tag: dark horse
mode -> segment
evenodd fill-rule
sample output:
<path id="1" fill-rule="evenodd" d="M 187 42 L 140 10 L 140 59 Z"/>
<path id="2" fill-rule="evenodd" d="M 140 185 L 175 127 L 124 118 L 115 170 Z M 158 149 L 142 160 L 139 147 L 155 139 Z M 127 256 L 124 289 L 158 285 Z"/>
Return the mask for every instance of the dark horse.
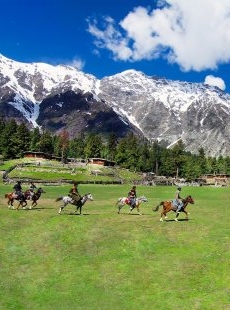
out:
<path id="1" fill-rule="evenodd" d="M 158 211 L 160 206 L 163 206 L 163 209 L 162 209 L 160 221 L 163 221 L 163 215 L 165 218 L 166 221 L 167 219 L 167 215 L 166 215 L 169 211 L 173 211 L 176 212 L 177 208 L 177 207 L 174 203 L 173 205 L 173 201 L 162 201 L 157 205 L 155 209 L 153 209 L 154 212 Z M 176 215 L 175 221 L 178 221 L 179 212 L 183 212 L 186 214 L 186 218 L 188 221 L 188 212 L 185 210 L 187 205 L 190 203 L 190 204 L 194 204 L 195 203 L 191 195 L 190 195 L 183 199 L 182 200 L 183 205 L 181 209 Z"/>
<path id="2" fill-rule="evenodd" d="M 15 199 L 16 200 L 20 203 L 18 205 L 16 208 L 17 211 L 21 205 L 22 208 L 25 208 L 27 205 L 27 200 L 31 200 L 32 202 L 30 206 L 30 209 L 37 205 L 37 201 L 40 197 L 42 193 L 45 193 L 45 191 L 40 187 L 34 194 L 32 197 L 31 194 L 30 190 L 28 190 L 20 196 L 19 197 L 13 192 L 5 194 L 5 198 L 9 199 L 8 200 L 7 202 L 9 209 L 14 209 L 13 203 Z"/>
<path id="3" fill-rule="evenodd" d="M 37 206 L 37 202 L 41 196 L 42 193 L 46 193 L 40 186 L 37 191 L 33 194 L 35 195 L 31 195 L 31 194 L 30 190 L 27 190 L 24 194 L 25 199 L 27 200 L 31 200 L 32 202 L 29 208 L 31 209 L 36 206 Z"/>
<path id="4" fill-rule="evenodd" d="M 84 204 L 85 204 L 87 200 L 91 200 L 92 201 L 94 200 L 92 195 L 90 194 L 92 193 L 87 193 L 82 197 L 80 201 L 77 202 L 77 205 L 74 201 L 70 196 L 61 196 L 56 199 L 55 202 L 63 200 L 62 201 L 63 204 L 62 204 L 59 209 L 59 214 L 61 214 L 62 210 L 69 204 L 75 205 L 76 207 L 76 213 L 79 210 L 81 216 L 82 210 L 82 208 Z"/>

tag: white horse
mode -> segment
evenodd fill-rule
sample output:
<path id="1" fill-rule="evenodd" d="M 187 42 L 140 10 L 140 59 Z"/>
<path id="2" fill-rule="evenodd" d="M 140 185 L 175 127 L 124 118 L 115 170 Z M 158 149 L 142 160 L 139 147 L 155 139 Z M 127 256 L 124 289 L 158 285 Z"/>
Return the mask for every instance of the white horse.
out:
<path id="1" fill-rule="evenodd" d="M 118 205 L 118 214 L 120 214 L 120 211 L 124 205 L 129 205 L 130 207 L 130 208 L 129 215 L 133 209 L 136 208 L 137 208 L 137 211 L 139 215 L 142 215 L 139 208 L 141 203 L 144 202 L 148 202 L 148 199 L 144 196 L 139 196 L 141 197 L 137 197 L 135 202 L 135 206 L 131 206 L 130 203 L 129 199 L 126 197 L 122 197 L 117 200 L 116 205 L 117 207 Z"/>
<path id="2" fill-rule="evenodd" d="M 87 193 L 82 197 L 80 201 L 77 202 L 77 205 L 74 201 L 70 196 L 61 196 L 56 199 L 55 202 L 62 200 L 63 204 L 61 205 L 59 210 L 59 214 L 61 214 L 62 210 L 69 204 L 76 205 L 76 211 L 74 212 L 77 212 L 79 208 L 80 214 L 81 215 L 83 205 L 85 204 L 87 200 L 91 200 L 92 201 L 94 200 L 92 195 L 90 194 L 92 193 Z"/>

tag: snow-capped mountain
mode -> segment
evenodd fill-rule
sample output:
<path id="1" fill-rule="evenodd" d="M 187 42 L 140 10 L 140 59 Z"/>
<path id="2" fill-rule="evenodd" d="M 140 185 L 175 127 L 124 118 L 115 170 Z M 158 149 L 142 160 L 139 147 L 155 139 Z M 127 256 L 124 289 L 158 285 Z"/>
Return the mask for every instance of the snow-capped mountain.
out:
<path id="1" fill-rule="evenodd" d="M 151 140 L 157 140 L 165 146 L 172 146 L 181 138 L 187 150 L 196 153 L 199 148 L 203 148 L 207 156 L 230 156 L 230 95 L 223 92 L 217 88 L 202 84 L 173 81 L 146 76 L 144 73 L 133 70 L 129 70 L 116 75 L 99 80 L 72 67 L 66 66 L 53 66 L 41 63 L 19 63 L 0 55 L 0 112 L 3 117 L 8 118 L 13 117 L 19 121 L 25 121 L 30 127 L 39 126 L 44 127 L 54 133 L 58 133 L 62 129 L 67 129 L 72 137 L 83 131 L 92 131 L 107 134 L 114 131 L 118 136 L 123 136 L 130 131 L 140 134 Z"/>
<path id="2" fill-rule="evenodd" d="M 119 115 L 125 115 L 131 119 L 134 124 L 139 127 L 147 138 L 153 140 L 157 139 L 166 146 L 174 145 L 180 138 L 185 143 L 187 151 L 196 152 L 201 147 L 205 150 L 206 155 L 217 156 L 221 154 L 225 156 L 230 155 L 230 95 L 225 93 L 216 87 L 195 83 L 191 83 L 167 80 L 154 77 L 147 77 L 144 73 L 130 70 L 101 80 L 100 91 L 101 89 L 100 97 L 108 103 Z"/>

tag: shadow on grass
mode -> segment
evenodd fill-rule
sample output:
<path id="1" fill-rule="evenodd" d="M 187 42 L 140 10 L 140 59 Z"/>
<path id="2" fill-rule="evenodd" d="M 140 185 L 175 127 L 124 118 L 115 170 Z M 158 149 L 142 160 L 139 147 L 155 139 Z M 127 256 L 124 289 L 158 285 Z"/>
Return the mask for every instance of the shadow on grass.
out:
<path id="1" fill-rule="evenodd" d="M 63 213 L 60 215 L 64 215 L 77 216 L 87 216 L 92 214 L 88 214 L 86 213 L 82 214 L 71 212 L 73 213 Z"/>
<path id="2" fill-rule="evenodd" d="M 178 219 L 178 222 L 188 221 L 187 222 L 192 220 L 190 219 Z M 168 220 L 163 220 L 166 222 L 176 222 L 175 219 L 170 219 Z"/>

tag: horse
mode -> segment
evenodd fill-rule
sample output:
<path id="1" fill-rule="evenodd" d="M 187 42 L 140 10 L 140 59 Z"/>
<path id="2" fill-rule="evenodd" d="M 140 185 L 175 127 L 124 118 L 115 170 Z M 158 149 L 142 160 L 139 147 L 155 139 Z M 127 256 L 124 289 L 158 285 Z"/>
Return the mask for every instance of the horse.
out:
<path id="1" fill-rule="evenodd" d="M 33 207 L 37 206 L 37 202 L 41 196 L 42 193 L 47 193 L 40 187 L 39 187 L 36 192 L 35 191 L 33 195 L 31 195 L 31 191 L 29 190 L 27 190 L 24 194 L 26 200 L 31 200 L 32 202 L 30 206 L 30 211 Z"/>
<path id="2" fill-rule="evenodd" d="M 158 204 L 155 209 L 153 207 L 153 212 L 154 212 L 158 211 L 160 206 L 163 206 L 163 209 L 162 209 L 160 221 L 164 222 L 163 221 L 163 214 L 165 218 L 166 221 L 167 219 L 167 215 L 166 215 L 169 211 L 173 211 L 176 212 L 177 208 L 177 207 L 173 202 L 173 200 L 170 201 L 163 201 Z M 175 221 L 178 221 L 179 212 L 183 212 L 186 214 L 186 220 L 188 220 L 188 212 L 185 210 L 187 205 L 190 203 L 190 204 L 194 204 L 195 202 L 191 196 L 191 194 L 184 199 L 182 199 L 182 201 L 183 205 L 181 209 L 176 215 Z"/>
<path id="3" fill-rule="evenodd" d="M 120 214 L 120 212 L 123 206 L 128 205 L 130 206 L 129 215 L 133 209 L 136 208 L 137 208 L 137 211 L 139 215 L 142 215 L 139 208 L 141 203 L 144 202 L 148 202 L 148 200 L 145 196 L 141 196 L 137 198 L 136 199 L 135 206 L 131 206 L 130 203 L 130 202 L 129 198 L 125 197 L 122 197 L 117 200 L 116 205 L 117 207 L 118 205 L 118 214 Z"/>
<path id="4" fill-rule="evenodd" d="M 19 208 L 19 206 L 22 206 L 22 208 L 25 208 L 27 204 L 27 202 L 24 195 L 19 196 L 13 192 L 10 192 L 5 194 L 5 198 L 9 199 L 8 200 L 7 202 L 9 210 L 10 209 L 15 209 L 13 205 L 14 200 L 20 201 L 19 202 L 19 203 L 17 207 L 16 208 L 17 211 Z"/>
<path id="5" fill-rule="evenodd" d="M 82 212 L 82 208 L 84 204 L 85 204 L 87 200 L 93 201 L 94 200 L 92 195 L 90 194 L 92 193 L 86 193 L 81 199 L 81 200 L 76 203 L 74 201 L 70 196 L 60 196 L 54 201 L 56 202 L 62 200 L 63 204 L 61 205 L 59 210 L 59 214 L 61 214 L 62 210 L 69 204 L 75 205 L 76 207 L 76 213 L 79 210 L 81 216 Z"/>

